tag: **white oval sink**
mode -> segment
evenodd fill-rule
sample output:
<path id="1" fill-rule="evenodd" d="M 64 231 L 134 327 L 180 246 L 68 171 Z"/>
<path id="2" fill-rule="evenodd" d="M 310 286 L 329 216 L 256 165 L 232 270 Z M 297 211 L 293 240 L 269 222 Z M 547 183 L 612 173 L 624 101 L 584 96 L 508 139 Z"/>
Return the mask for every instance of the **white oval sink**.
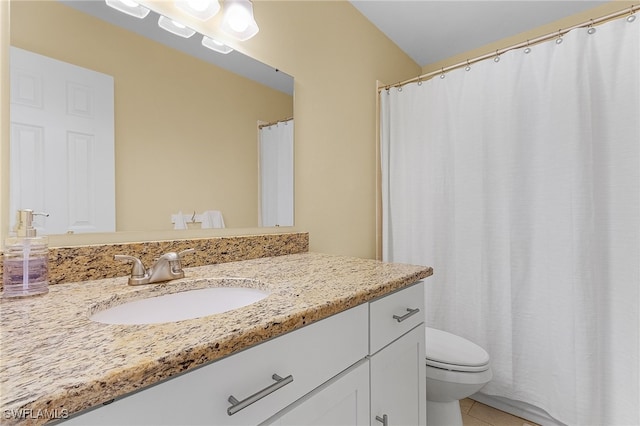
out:
<path id="1" fill-rule="evenodd" d="M 103 323 L 125 325 L 165 323 L 197 318 L 225 312 L 247 306 L 265 298 L 270 294 L 258 289 L 242 287 L 213 287 L 191 290 L 142 299 L 121 304 L 102 311 L 97 312 L 90 317 L 93 321 Z"/>

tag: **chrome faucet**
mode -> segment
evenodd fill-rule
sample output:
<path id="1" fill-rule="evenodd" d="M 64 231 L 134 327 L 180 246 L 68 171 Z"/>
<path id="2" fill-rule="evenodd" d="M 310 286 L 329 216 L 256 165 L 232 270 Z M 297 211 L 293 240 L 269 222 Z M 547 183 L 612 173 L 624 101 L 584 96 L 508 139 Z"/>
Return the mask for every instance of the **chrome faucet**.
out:
<path id="1" fill-rule="evenodd" d="M 152 267 L 146 270 L 141 260 L 136 257 L 127 255 L 114 255 L 114 260 L 124 260 L 133 262 L 131 274 L 128 281 L 129 285 L 139 285 L 167 281 L 184 277 L 184 272 L 181 263 L 181 259 L 184 254 L 191 253 L 195 251 L 194 249 L 188 249 L 178 253 L 170 252 L 164 254 L 156 261 Z"/>

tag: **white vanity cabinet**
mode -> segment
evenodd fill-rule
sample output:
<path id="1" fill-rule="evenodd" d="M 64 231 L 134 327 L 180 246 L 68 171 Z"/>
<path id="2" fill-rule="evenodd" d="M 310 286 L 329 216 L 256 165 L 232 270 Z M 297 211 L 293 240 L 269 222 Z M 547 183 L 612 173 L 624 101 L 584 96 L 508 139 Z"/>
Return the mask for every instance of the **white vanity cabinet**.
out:
<path id="1" fill-rule="evenodd" d="M 426 425 L 426 375 L 424 317 L 424 286 L 422 282 L 376 300 L 369 303 L 369 349 L 363 363 L 353 367 L 287 409 L 265 424 L 283 426 L 318 425 L 330 425 L 415 426 Z"/>
<path id="2" fill-rule="evenodd" d="M 84 425 L 248 425 L 261 423 L 363 358 L 367 348 L 368 311 L 366 305 L 361 305 L 204 366 L 116 400 L 109 404 L 69 419 L 68 424 Z M 241 408 L 249 398 L 256 399 L 254 403 Z M 277 375 L 283 380 L 279 384 L 273 375 Z M 231 396 L 239 402 L 232 404 L 229 400 Z"/>
<path id="3" fill-rule="evenodd" d="M 419 283 L 372 302 L 366 303 L 160 383 L 68 419 L 67 424 L 90 425 L 267 425 L 377 425 L 376 417 L 387 415 L 389 425 L 425 425 L 426 414 L 423 309 L 423 284 Z"/>

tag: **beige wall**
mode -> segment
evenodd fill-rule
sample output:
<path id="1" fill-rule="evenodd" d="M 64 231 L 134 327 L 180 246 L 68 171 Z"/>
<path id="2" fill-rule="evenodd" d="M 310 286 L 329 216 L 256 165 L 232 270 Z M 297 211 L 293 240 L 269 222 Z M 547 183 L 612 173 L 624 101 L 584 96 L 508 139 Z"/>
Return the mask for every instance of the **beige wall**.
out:
<path id="1" fill-rule="evenodd" d="M 376 80 L 388 82 L 410 77 L 420 72 L 420 67 L 409 58 L 371 24 L 350 4 L 344 1 L 256 1 L 254 5 L 261 32 L 246 44 L 245 49 L 254 56 L 295 76 L 296 154 L 296 226 L 310 233 L 310 250 L 372 258 L 376 256 L 376 116 Z"/>
<path id="2" fill-rule="evenodd" d="M 255 1 L 254 5 L 260 31 L 255 38 L 233 47 L 295 76 L 296 152 L 296 229 L 310 232 L 310 250 L 374 258 L 376 246 L 376 80 L 391 83 L 419 75 L 423 71 L 345 1 Z"/>
<path id="3" fill-rule="evenodd" d="M 170 215 L 181 210 L 185 213 L 215 209 L 222 210 L 227 227 L 258 227 L 258 172 L 257 123 L 283 119 L 293 114 L 293 100 L 291 96 L 274 90 L 90 16 L 57 2 L 45 1 L 20 1 L 11 3 L 11 45 L 113 76 L 115 89 L 115 126 L 117 231 L 172 229 Z"/>
<path id="4" fill-rule="evenodd" d="M 255 1 L 254 5 L 260 31 L 256 37 L 234 47 L 295 77 L 295 109 L 296 123 L 295 162 L 296 230 L 308 231 L 310 235 L 310 250 L 366 257 L 375 257 L 376 217 L 376 80 L 391 81 L 410 77 L 420 72 L 420 67 L 377 30 L 348 2 L 338 1 Z M 63 240 L 61 244 L 75 244 Z"/>

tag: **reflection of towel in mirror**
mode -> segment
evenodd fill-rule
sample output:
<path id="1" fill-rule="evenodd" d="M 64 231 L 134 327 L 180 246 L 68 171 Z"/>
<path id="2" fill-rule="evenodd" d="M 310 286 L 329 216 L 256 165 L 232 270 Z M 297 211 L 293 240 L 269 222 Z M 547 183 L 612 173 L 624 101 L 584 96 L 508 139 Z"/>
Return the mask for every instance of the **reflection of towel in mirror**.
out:
<path id="1" fill-rule="evenodd" d="M 201 217 L 202 217 L 201 225 L 202 229 L 215 228 L 225 228 L 224 220 L 220 211 L 214 210 L 209 210 L 211 211 L 206 211 L 202 213 Z"/>
<path id="2" fill-rule="evenodd" d="M 177 230 L 181 230 L 188 229 L 185 217 L 182 212 L 183 211 L 179 211 L 177 215 L 174 216 L 174 229 Z"/>

